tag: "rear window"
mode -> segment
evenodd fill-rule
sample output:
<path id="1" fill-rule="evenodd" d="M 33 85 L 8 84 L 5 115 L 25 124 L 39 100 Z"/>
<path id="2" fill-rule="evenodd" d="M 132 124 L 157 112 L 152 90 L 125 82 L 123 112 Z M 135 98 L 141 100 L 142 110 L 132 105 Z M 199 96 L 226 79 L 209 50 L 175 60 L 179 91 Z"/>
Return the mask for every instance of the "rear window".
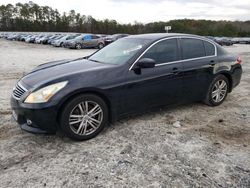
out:
<path id="1" fill-rule="evenodd" d="M 182 40 L 181 38 L 181 43 L 182 49 L 183 59 L 189 59 L 202 57 L 206 56 L 205 49 L 203 43 L 203 41 L 198 39 L 187 38 L 183 38 Z"/>
<path id="2" fill-rule="evenodd" d="M 214 45 L 209 42 L 205 41 L 204 42 L 205 49 L 206 53 L 206 56 L 211 56 L 215 55 L 215 49 Z"/>

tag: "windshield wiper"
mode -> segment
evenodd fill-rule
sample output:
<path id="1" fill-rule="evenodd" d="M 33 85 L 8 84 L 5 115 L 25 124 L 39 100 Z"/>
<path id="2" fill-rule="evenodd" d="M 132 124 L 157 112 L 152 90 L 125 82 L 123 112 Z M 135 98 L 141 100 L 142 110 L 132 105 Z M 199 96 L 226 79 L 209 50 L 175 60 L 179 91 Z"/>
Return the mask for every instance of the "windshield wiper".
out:
<path id="1" fill-rule="evenodd" d="M 99 63 L 103 63 L 97 60 L 89 59 L 87 60 Z"/>

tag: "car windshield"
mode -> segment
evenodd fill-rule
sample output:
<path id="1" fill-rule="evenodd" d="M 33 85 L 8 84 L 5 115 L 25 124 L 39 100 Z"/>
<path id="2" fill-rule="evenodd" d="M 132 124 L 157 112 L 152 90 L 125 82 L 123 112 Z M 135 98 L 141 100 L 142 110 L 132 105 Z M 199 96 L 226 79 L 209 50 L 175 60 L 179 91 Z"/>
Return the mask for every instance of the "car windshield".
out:
<path id="1" fill-rule="evenodd" d="M 67 39 L 68 40 L 74 39 L 80 35 L 70 35 L 72 36 L 68 36 Z"/>
<path id="2" fill-rule="evenodd" d="M 123 38 L 107 46 L 94 54 L 89 58 L 89 60 L 102 63 L 115 64 L 123 64 L 125 63 L 137 53 L 143 46 L 149 42 L 150 42 L 150 40 L 144 39 L 124 38 Z"/>

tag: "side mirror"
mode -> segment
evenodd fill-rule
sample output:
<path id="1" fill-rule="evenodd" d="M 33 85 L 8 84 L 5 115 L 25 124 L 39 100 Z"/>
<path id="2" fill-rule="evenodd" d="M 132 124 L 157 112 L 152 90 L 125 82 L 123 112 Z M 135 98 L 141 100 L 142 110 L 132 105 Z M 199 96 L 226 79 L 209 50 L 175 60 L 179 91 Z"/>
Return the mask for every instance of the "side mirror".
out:
<path id="1" fill-rule="evenodd" d="M 136 65 L 137 65 L 138 68 L 154 68 L 156 63 L 154 59 L 147 58 L 143 58 L 139 60 Z"/>

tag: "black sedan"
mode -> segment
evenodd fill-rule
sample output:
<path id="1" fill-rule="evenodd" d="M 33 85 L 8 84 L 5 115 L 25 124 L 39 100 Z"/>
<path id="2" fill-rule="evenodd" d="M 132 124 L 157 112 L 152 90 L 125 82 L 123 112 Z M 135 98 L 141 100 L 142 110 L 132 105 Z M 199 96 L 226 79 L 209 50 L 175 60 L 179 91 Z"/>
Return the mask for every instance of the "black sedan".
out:
<path id="1" fill-rule="evenodd" d="M 84 140 L 92 138 L 100 132 L 106 124 L 128 115 L 144 111 L 149 108 L 176 103 L 184 103 L 192 101 L 202 101 L 211 106 L 220 105 L 226 98 L 228 93 L 240 83 L 242 71 L 240 58 L 230 55 L 221 47 L 211 40 L 200 36 L 180 34 L 146 34 L 131 36 L 118 40 L 88 57 L 78 59 L 53 62 L 41 65 L 18 81 L 13 90 L 11 102 L 14 118 L 24 130 L 35 133 L 54 133 L 60 129 L 69 137 L 78 140 Z"/>

